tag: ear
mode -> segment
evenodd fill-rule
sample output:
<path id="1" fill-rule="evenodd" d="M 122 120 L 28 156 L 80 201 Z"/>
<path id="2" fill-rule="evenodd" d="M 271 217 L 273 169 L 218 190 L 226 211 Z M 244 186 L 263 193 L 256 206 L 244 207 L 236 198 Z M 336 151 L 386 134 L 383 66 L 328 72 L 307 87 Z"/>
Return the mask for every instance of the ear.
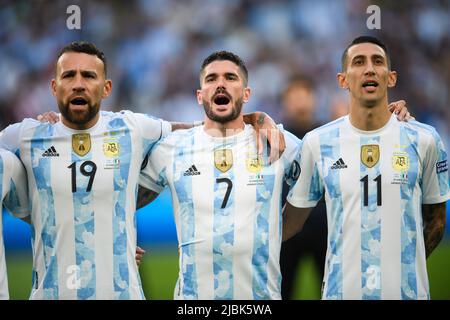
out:
<path id="1" fill-rule="evenodd" d="M 105 79 L 105 82 L 103 90 L 102 98 L 107 98 L 109 95 L 112 89 L 112 80 L 107 79 L 106 81 Z"/>
<path id="2" fill-rule="evenodd" d="M 201 89 L 197 89 L 196 93 L 197 101 L 200 106 L 203 105 L 203 100 L 202 93 Z"/>
<path id="3" fill-rule="evenodd" d="M 397 79 L 397 72 L 395 71 L 389 71 L 388 80 L 388 87 L 390 88 L 395 87 Z"/>
<path id="4" fill-rule="evenodd" d="M 338 73 L 337 76 L 338 85 L 343 89 L 347 89 L 349 88 L 348 83 L 346 79 L 346 74 L 342 72 L 343 73 Z"/>
<path id="5" fill-rule="evenodd" d="M 56 81 L 57 80 L 53 79 L 51 81 L 51 87 L 53 96 L 56 97 Z"/>
<path id="6" fill-rule="evenodd" d="M 249 101 L 251 94 L 251 89 L 249 87 L 245 87 L 247 88 L 244 88 L 243 101 L 245 103 L 247 103 Z"/>

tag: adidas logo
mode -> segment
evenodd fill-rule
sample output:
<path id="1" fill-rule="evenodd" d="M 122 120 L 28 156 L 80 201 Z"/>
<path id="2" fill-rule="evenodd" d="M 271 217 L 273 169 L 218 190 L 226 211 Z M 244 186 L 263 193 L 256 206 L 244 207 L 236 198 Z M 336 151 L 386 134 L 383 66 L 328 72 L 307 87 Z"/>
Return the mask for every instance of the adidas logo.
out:
<path id="1" fill-rule="evenodd" d="M 59 152 L 58 154 L 54 146 L 51 146 L 50 148 L 45 151 L 42 155 L 42 157 L 59 157 Z"/>
<path id="2" fill-rule="evenodd" d="M 197 170 L 197 169 L 195 165 L 192 165 L 189 169 L 185 171 L 183 175 L 186 176 L 193 176 L 202 174 Z"/>
<path id="3" fill-rule="evenodd" d="M 338 158 L 340 159 L 334 163 L 331 167 L 331 169 L 342 169 L 347 168 L 347 166 L 344 162 L 342 158 Z"/>

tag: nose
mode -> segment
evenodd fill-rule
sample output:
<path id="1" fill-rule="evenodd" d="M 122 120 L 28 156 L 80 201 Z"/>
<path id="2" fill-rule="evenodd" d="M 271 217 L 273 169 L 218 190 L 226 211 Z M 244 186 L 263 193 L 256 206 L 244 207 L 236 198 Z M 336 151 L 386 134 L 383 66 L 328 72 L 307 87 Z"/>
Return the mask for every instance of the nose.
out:
<path id="1" fill-rule="evenodd" d="M 75 92 L 81 92 L 85 90 L 85 86 L 83 78 L 81 75 L 77 74 L 75 77 L 75 82 L 74 80 L 72 90 Z"/>
<path id="2" fill-rule="evenodd" d="M 365 75 L 374 75 L 375 73 L 375 71 L 373 63 L 370 61 L 368 61 L 367 65 L 366 63 Z"/>
<path id="3" fill-rule="evenodd" d="M 225 88 L 225 78 L 223 77 L 218 77 L 217 86 L 219 88 Z"/>

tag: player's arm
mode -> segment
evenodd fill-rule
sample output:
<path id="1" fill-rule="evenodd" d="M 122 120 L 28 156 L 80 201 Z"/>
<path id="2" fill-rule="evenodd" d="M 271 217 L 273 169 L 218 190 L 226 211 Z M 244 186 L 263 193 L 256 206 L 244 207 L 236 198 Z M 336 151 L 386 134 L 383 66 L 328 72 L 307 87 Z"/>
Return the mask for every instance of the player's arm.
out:
<path id="1" fill-rule="evenodd" d="M 287 201 L 283 209 L 283 218 L 282 241 L 286 241 L 301 231 L 305 223 L 311 212 L 312 208 L 298 208 L 293 206 Z"/>
<path id="2" fill-rule="evenodd" d="M 263 112 L 253 112 L 255 113 L 244 114 L 243 119 L 246 124 L 251 124 L 254 128 L 256 132 L 257 138 L 257 146 L 258 154 L 262 154 L 264 149 L 264 145 L 263 141 L 267 141 L 270 147 L 269 163 L 272 163 L 281 157 L 286 148 L 286 144 L 284 136 L 280 129 L 277 126 L 274 120 L 270 116 Z"/>
<path id="3" fill-rule="evenodd" d="M 423 230 L 426 253 L 426 257 L 428 258 L 441 241 L 444 235 L 446 220 L 446 204 L 444 201 L 443 203 L 431 204 L 426 204 L 422 205 Z"/>
<path id="4" fill-rule="evenodd" d="M 283 209 L 283 241 L 287 240 L 301 231 L 312 210 L 323 195 L 323 188 L 310 146 L 309 141 L 309 133 L 302 142 L 297 143 L 294 153 L 291 168 L 286 176 L 286 182 L 291 187 L 288 194 L 286 204 Z M 292 140 L 290 132 L 285 133 L 288 143 L 288 148 L 286 153 L 289 157 L 290 151 L 290 143 Z"/>
<path id="5" fill-rule="evenodd" d="M 159 193 L 156 192 L 152 190 L 146 188 L 140 185 L 139 184 L 137 203 L 137 209 L 139 209 L 145 206 L 150 203 L 158 197 Z"/>
<path id="6" fill-rule="evenodd" d="M 27 222 L 26 219 L 30 219 L 30 215 L 31 209 L 28 194 L 28 188 L 26 171 L 22 163 L 13 153 L 2 150 L 0 157 L 5 167 L 3 168 L 7 183 L 2 184 L 5 192 L 6 190 L 6 194 L 3 200 L 3 206 L 14 216 L 22 219 Z"/>
<path id="7" fill-rule="evenodd" d="M 422 187 L 422 213 L 423 229 L 426 255 L 428 258 L 442 239 L 444 232 L 446 216 L 446 203 L 450 198 L 450 194 L 449 177 L 447 161 L 447 153 L 443 143 L 438 133 L 432 127 L 428 136 L 423 135 L 422 142 L 427 144 L 427 151 L 421 154 L 423 166 L 421 187 Z"/>

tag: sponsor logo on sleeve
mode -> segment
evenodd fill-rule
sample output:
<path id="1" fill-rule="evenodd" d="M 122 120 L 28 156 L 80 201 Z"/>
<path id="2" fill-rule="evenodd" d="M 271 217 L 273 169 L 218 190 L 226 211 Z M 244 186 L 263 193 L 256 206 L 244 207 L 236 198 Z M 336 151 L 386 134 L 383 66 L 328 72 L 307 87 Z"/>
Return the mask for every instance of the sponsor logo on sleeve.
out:
<path id="1" fill-rule="evenodd" d="M 437 162 L 436 165 L 436 170 L 437 174 L 438 174 L 448 171 L 447 161 L 445 158 L 445 160 Z"/>

